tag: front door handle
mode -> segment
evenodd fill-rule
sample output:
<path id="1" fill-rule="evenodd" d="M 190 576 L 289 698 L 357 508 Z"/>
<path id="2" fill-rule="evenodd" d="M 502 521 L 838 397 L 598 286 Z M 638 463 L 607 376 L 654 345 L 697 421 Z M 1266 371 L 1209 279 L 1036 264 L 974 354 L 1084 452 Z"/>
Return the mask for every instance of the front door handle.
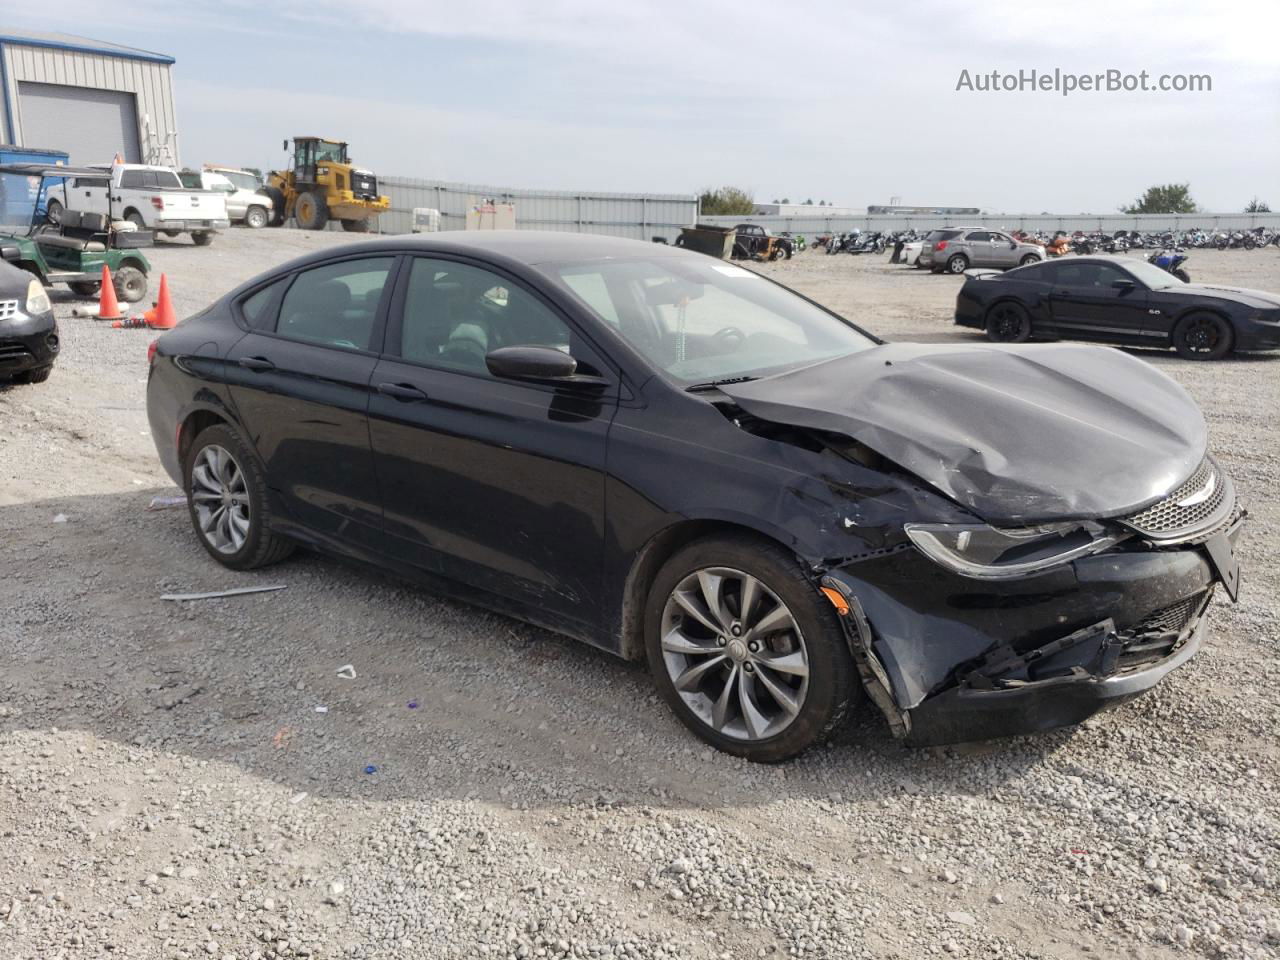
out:
<path id="1" fill-rule="evenodd" d="M 420 402 L 428 399 L 427 394 L 421 390 L 409 384 L 385 383 L 379 383 L 376 388 L 379 393 L 393 398 L 401 402 Z"/>
<path id="2" fill-rule="evenodd" d="M 263 357 L 243 357 L 238 362 L 240 366 L 255 372 L 261 372 L 276 369 L 273 362 Z"/>

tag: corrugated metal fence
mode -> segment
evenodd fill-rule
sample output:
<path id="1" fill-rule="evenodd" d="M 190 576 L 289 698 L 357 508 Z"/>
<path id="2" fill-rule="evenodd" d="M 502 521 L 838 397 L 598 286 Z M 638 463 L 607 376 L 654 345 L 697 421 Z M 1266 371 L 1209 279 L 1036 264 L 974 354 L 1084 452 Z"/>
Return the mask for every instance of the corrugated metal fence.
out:
<path id="1" fill-rule="evenodd" d="M 384 233 L 410 233 L 413 208 L 434 208 L 441 212 L 440 230 L 464 230 L 467 210 L 485 201 L 515 204 L 517 228 L 602 234 L 646 241 L 657 235 L 673 240 L 682 227 L 695 223 L 699 204 L 695 195 L 630 194 L 522 189 L 387 176 L 379 178 L 379 190 L 391 198 L 391 209 L 380 217 L 379 230 Z"/>
<path id="2" fill-rule="evenodd" d="M 1087 232 L 1100 231 L 1113 235 L 1117 230 L 1137 230 L 1143 233 L 1170 230 L 1177 232 L 1199 228 L 1207 230 L 1244 230 L 1262 226 L 1280 231 L 1280 214 L 1246 214 L 1198 213 L 1181 215 L 999 215 L 991 214 L 957 217 L 944 217 L 935 215 L 815 216 L 704 216 L 700 222 L 723 226 L 732 226 L 738 223 L 757 223 L 776 233 L 785 231 L 811 236 L 827 233 L 868 232 L 925 231 L 947 226 L 968 226 L 1007 230 Z"/>

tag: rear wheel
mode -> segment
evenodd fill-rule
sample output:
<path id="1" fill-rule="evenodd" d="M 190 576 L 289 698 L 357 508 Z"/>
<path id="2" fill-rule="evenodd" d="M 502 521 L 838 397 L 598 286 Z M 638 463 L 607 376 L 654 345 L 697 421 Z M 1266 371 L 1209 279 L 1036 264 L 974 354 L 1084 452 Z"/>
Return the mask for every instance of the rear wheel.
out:
<path id="1" fill-rule="evenodd" d="M 260 229 L 266 226 L 268 221 L 268 215 L 265 208 L 261 206 L 251 206 L 246 210 L 245 219 L 246 226 L 252 229 Z"/>
<path id="2" fill-rule="evenodd" d="M 1172 271 L 1173 275 L 1185 283 L 1190 283 L 1191 280 L 1188 272 L 1181 268 L 1178 268 Z"/>
<path id="3" fill-rule="evenodd" d="M 1017 303 L 1006 301 L 993 305 L 988 312 L 986 323 L 986 333 L 989 341 L 1002 343 L 1024 343 L 1030 338 L 1031 330 L 1030 318 L 1026 310 Z"/>
<path id="4" fill-rule="evenodd" d="M 645 634 L 649 667 L 660 692 L 685 725 L 703 740 L 726 752 L 760 763 L 788 760 L 829 737 L 845 720 L 859 696 L 854 666 L 833 608 L 810 582 L 795 557 L 774 543 L 746 536 L 725 536 L 696 541 L 675 554 L 656 576 L 646 604 Z"/>
<path id="5" fill-rule="evenodd" d="M 208 231 L 192 232 L 192 237 L 193 241 L 196 246 L 209 246 L 213 241 L 214 233 Z"/>
<path id="6" fill-rule="evenodd" d="M 949 273 L 954 274 L 962 274 L 968 268 L 969 262 L 967 257 L 962 254 L 955 254 L 947 260 L 946 267 Z"/>
<path id="7" fill-rule="evenodd" d="M 88 298 L 96 297 L 100 294 L 101 288 L 101 281 L 75 281 L 68 284 L 69 289 L 78 296 Z"/>
<path id="8" fill-rule="evenodd" d="M 265 478 L 249 448 L 230 427 L 220 424 L 205 429 L 195 438 L 184 465 L 184 478 L 192 524 L 202 545 L 215 560 L 231 569 L 248 570 L 278 562 L 293 552 L 293 544 L 272 532 L 268 525 Z"/>
<path id="9" fill-rule="evenodd" d="M 1234 336 L 1230 324 L 1221 317 L 1215 314 L 1201 312 L 1191 314 L 1181 319 L 1175 327 L 1172 336 L 1173 346 L 1182 358 L 1192 360 L 1217 360 L 1227 355 L 1233 347 Z"/>
<path id="10" fill-rule="evenodd" d="M 324 228 L 327 224 L 329 217 L 327 205 L 322 195 L 314 191 L 308 191 L 299 195 L 295 205 L 295 218 L 300 229 L 319 230 Z"/>
<path id="11" fill-rule="evenodd" d="M 356 220 L 345 220 L 341 221 L 343 230 L 347 232 L 361 233 L 365 233 L 369 231 L 369 222 L 363 218 Z"/>
<path id="12" fill-rule="evenodd" d="M 145 230 L 146 226 L 145 222 L 141 215 L 138 211 L 130 209 L 125 214 L 125 218 L 128 222 L 133 223 L 138 230 Z"/>
<path id="13" fill-rule="evenodd" d="M 121 267 L 112 277 L 114 287 L 118 298 L 127 302 L 132 303 L 141 301 L 146 294 L 148 284 L 146 275 L 139 268 L 127 265 Z"/>

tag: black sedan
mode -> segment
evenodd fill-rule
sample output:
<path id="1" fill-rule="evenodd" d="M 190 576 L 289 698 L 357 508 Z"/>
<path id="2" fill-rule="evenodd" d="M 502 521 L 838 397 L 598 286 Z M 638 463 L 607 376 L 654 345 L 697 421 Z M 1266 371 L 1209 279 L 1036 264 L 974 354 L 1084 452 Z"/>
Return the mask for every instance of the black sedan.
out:
<path id="1" fill-rule="evenodd" d="M 899 736 L 921 745 L 1068 725 L 1148 688 L 1198 651 L 1210 598 L 1219 582 L 1234 597 L 1239 577 L 1233 550 L 1241 518 L 1231 481 L 1209 455 L 1202 414 L 1177 384 L 1137 359 L 1096 348 L 886 344 L 816 304 L 746 269 L 675 248 L 601 237 L 516 231 L 387 238 L 329 249 L 264 273 L 156 340 L 148 384 L 149 420 L 163 466 L 187 492 L 195 537 L 217 562 L 242 571 L 281 560 L 298 544 L 354 558 L 648 664 L 660 690 L 685 725 L 717 747 L 757 761 L 783 760 L 833 733 L 865 691 Z"/>
<path id="2" fill-rule="evenodd" d="M 41 383 L 49 378 L 59 347 L 58 329 L 49 296 L 39 280 L 31 274 L 0 260 L 0 382 Z"/>
<path id="3" fill-rule="evenodd" d="M 957 297 L 955 323 L 984 330 L 994 342 L 1017 343 L 1035 339 L 1075 339 L 1154 347 L 1174 347 L 1183 358 L 1198 360 L 1220 359 L 1234 350 L 1251 351 L 1280 348 L 1280 295 L 1260 291 L 1184 282 L 1148 262 L 1129 258 L 1073 257 L 1026 266 L 1006 273 L 971 271 Z"/>

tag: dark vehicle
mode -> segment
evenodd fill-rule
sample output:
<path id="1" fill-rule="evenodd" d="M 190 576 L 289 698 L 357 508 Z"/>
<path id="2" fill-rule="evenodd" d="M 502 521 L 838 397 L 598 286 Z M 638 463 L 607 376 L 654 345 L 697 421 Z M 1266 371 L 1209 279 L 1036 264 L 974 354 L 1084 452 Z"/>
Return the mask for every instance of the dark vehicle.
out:
<path id="1" fill-rule="evenodd" d="M 1032 265 L 1002 274 L 976 272 L 968 277 L 957 296 L 955 323 L 985 330 L 992 342 L 1019 343 L 1034 339 L 1077 339 L 1157 347 L 1174 347 L 1182 358 L 1198 360 L 1218 360 L 1234 350 L 1250 351 L 1280 348 L 1280 296 L 1260 291 L 1185 282 L 1152 264 L 1131 258 L 1083 257 Z"/>
<path id="2" fill-rule="evenodd" d="M 762 260 L 790 259 L 794 253 L 794 243 L 790 238 L 773 235 L 763 227 L 756 224 L 742 223 L 735 226 L 736 238 L 733 253 L 734 258 Z"/>
<path id="3" fill-rule="evenodd" d="M 1098 347 L 886 344 L 816 304 L 743 268 L 671 247 L 604 237 L 521 230 L 391 237 L 326 250 L 274 269 L 241 286 L 155 341 L 147 389 L 150 425 L 164 469 L 187 490 L 195 535 L 213 558 L 236 570 L 280 561 L 297 543 L 358 559 L 648 664 L 661 693 L 691 730 L 720 749 L 761 762 L 787 759 L 834 732 L 866 690 L 896 733 L 916 745 L 1006 735 L 1073 723 L 1147 689 L 1198 651 L 1216 583 L 1234 597 L 1239 579 L 1232 548 L 1242 520 L 1231 481 L 1208 454 L 1205 419 L 1181 387 L 1143 361 Z"/>
<path id="4" fill-rule="evenodd" d="M 59 347 L 58 329 L 49 296 L 40 281 L 24 270 L 0 261 L 0 381 L 23 383 L 41 383 L 49 378 Z M 12 248 L 0 245 L 0 251 L 8 258 Z"/>

